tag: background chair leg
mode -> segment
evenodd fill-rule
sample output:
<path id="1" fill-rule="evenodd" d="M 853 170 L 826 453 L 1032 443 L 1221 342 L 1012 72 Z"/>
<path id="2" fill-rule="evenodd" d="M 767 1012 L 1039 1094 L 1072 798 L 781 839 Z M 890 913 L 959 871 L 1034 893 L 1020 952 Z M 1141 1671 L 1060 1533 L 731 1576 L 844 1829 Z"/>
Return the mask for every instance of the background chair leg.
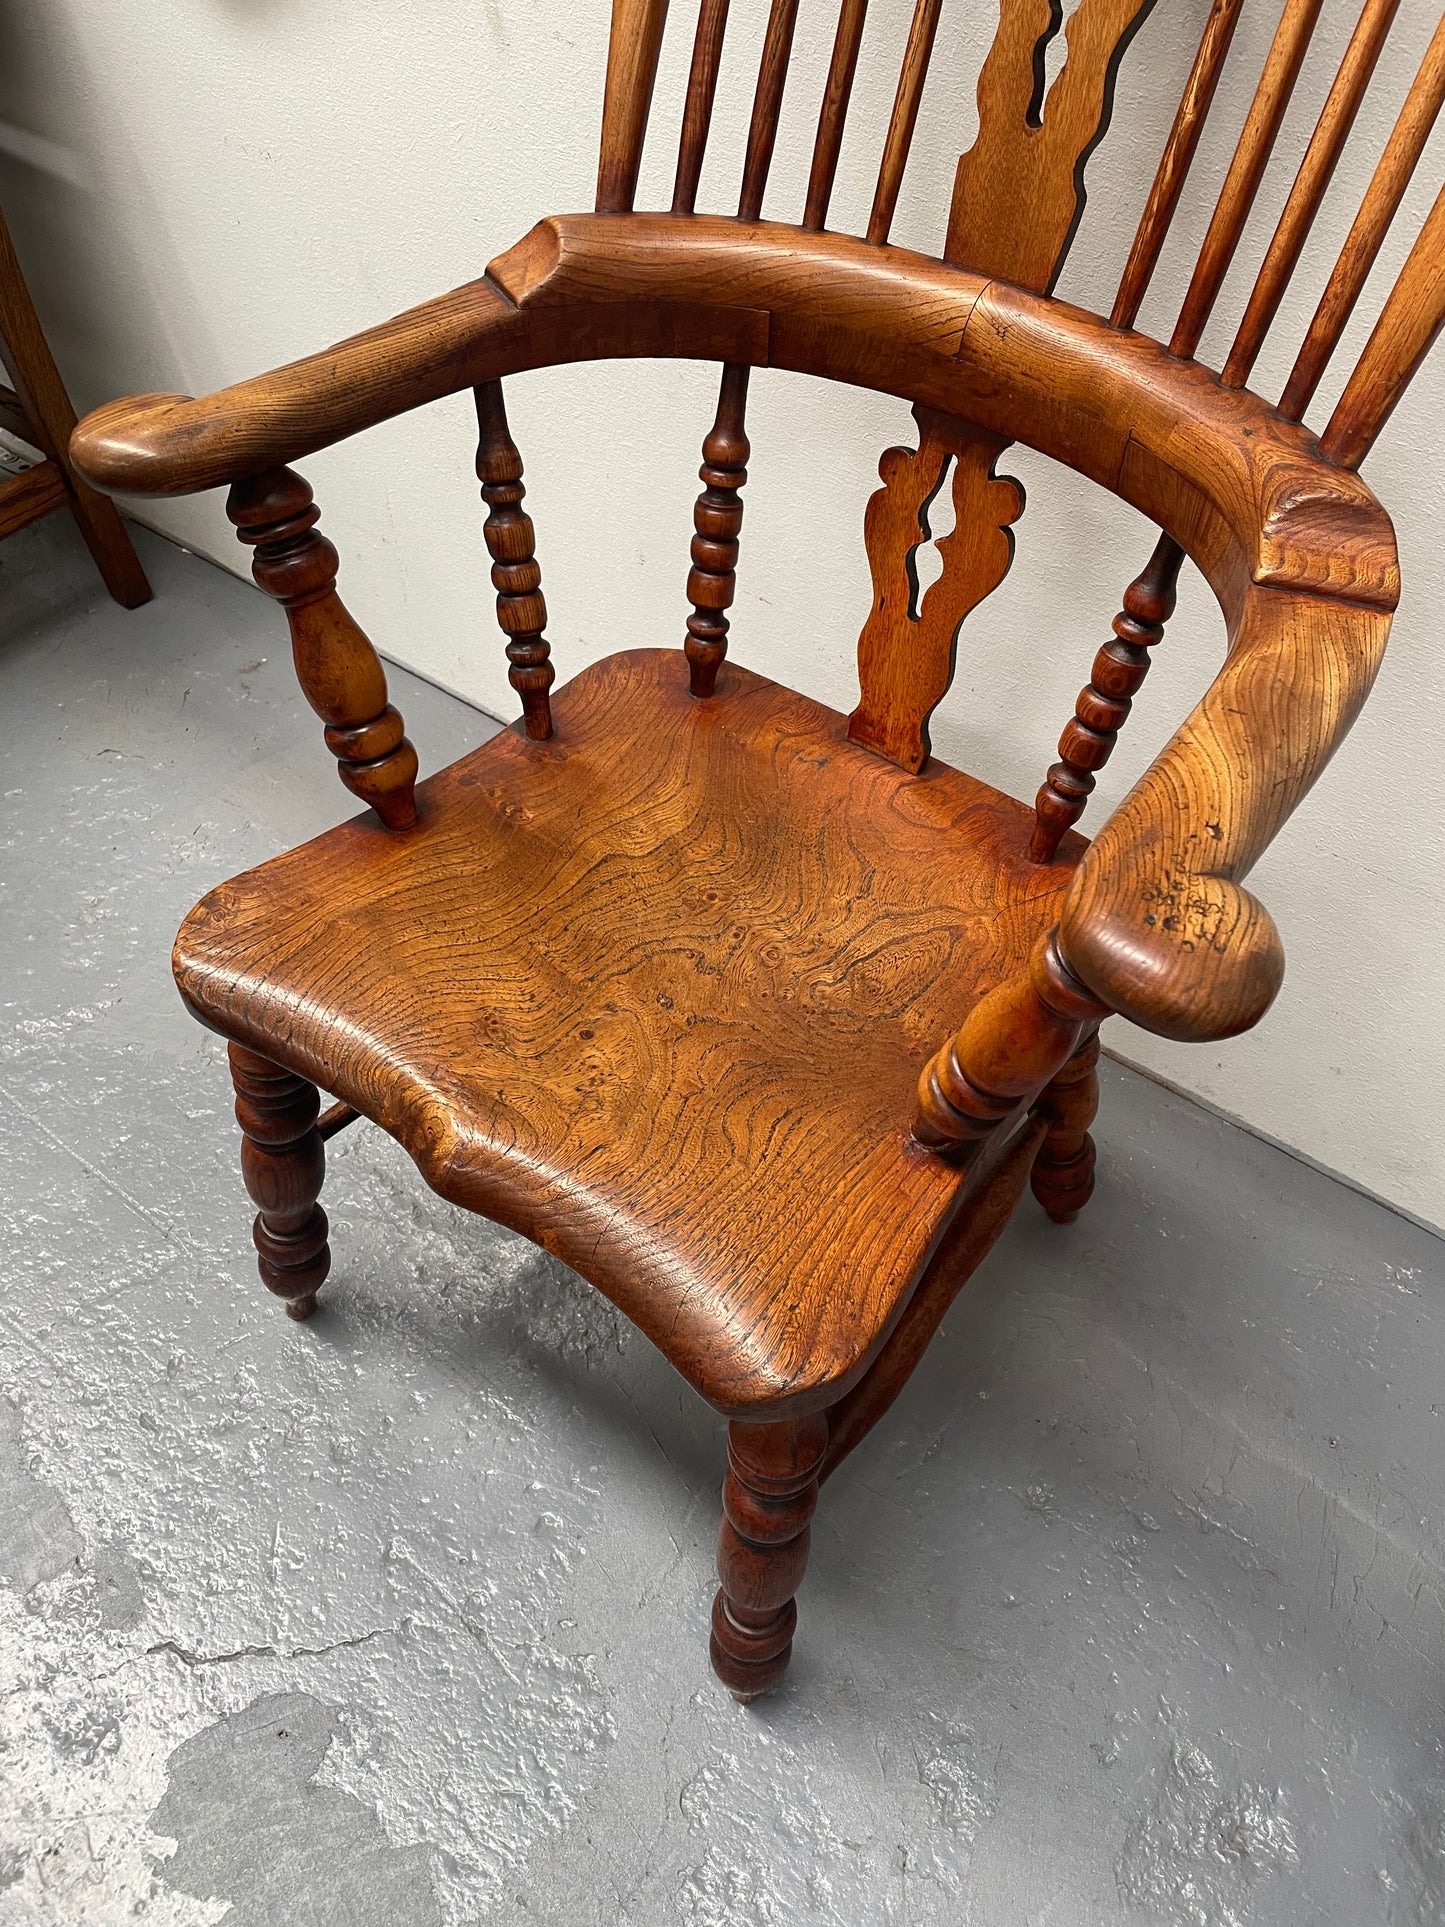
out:
<path id="1" fill-rule="evenodd" d="M 1031 1185 L 1035 1197 L 1055 1223 L 1072 1222 L 1090 1198 L 1094 1189 L 1095 1147 L 1088 1130 L 1098 1110 L 1099 1096 L 1097 1069 L 1100 1045 L 1096 1034 L 1074 1054 L 1045 1089 L 1035 1109 L 1048 1120 L 1049 1129 L 1033 1167 Z"/>
<path id="2" fill-rule="evenodd" d="M 236 1095 L 236 1116 L 243 1132 L 242 1173 L 247 1192 L 259 1208 L 253 1231 L 260 1275 L 267 1288 L 284 1300 L 288 1316 L 299 1321 L 310 1317 L 316 1307 L 317 1292 L 330 1270 L 327 1217 L 316 1201 L 324 1182 L 325 1160 L 323 1140 L 315 1125 L 321 1105 L 316 1086 L 233 1042 L 228 1051 Z"/>
<path id="3" fill-rule="evenodd" d="M 819 1414 L 798 1420 L 730 1422 L 728 1442 L 729 1469 L 723 1485 L 723 1513 L 718 1542 L 717 1564 L 721 1587 L 713 1604 L 711 1650 L 712 1669 L 739 1702 L 746 1703 L 778 1683 L 788 1666 L 797 1614 L 794 1597 L 807 1565 L 811 1521 L 818 1497 L 818 1477 L 828 1442 L 828 1419 Z"/>

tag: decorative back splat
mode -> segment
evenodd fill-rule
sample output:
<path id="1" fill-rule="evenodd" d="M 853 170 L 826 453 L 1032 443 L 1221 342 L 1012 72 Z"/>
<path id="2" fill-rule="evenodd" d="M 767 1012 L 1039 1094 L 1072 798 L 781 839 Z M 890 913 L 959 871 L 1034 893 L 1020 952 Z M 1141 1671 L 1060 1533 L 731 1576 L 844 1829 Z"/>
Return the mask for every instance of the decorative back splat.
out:
<path id="1" fill-rule="evenodd" d="M 943 254 L 946 259 L 1041 292 L 1052 291 L 1084 207 L 1083 169 L 1106 129 L 1119 61 L 1156 0 L 1081 0 L 1066 25 L 1066 63 L 1042 100 L 1043 56 L 1058 27 L 1057 0 L 1002 0 L 999 29 L 978 81 L 979 133 L 974 145 L 958 164 Z"/>
<path id="2" fill-rule="evenodd" d="M 928 757 L 928 717 L 950 687 L 962 621 L 1003 581 L 1013 558 L 1012 524 L 1023 510 L 1022 490 L 994 472 L 1008 441 L 932 410 L 914 411 L 920 425 L 919 450 L 888 449 L 879 465 L 885 488 L 871 498 L 864 527 L 875 598 L 859 642 L 860 703 L 850 720 L 850 738 L 916 772 Z M 1042 292 L 1053 287 L 1083 209 L 1083 168 L 1107 123 L 1117 62 L 1155 0 L 1082 0 L 1067 25 L 1067 63 L 1043 96 L 1043 52 L 1059 26 L 1054 0 L 1003 0 L 999 30 L 978 82 L 979 137 L 958 165 L 944 257 Z M 917 0 L 867 239 L 886 240 L 899 193 L 938 19 L 938 6 Z M 926 527 L 920 517 L 951 454 L 956 531 L 938 546 L 944 571 L 914 615 L 911 558 Z"/>
<path id="3" fill-rule="evenodd" d="M 849 738 L 907 769 L 919 771 L 929 754 L 928 719 L 951 683 L 957 635 L 965 618 L 1005 577 L 1013 554 L 1012 525 L 1024 509 L 1023 491 L 1015 481 L 994 476 L 994 464 L 1009 442 L 950 416 L 919 406 L 914 411 L 921 439 L 917 452 L 898 446 L 886 449 L 878 467 L 884 486 L 871 497 L 865 516 L 865 538 L 874 585 L 874 605 L 859 641 L 861 701 L 849 721 Z M 950 463 L 955 526 L 937 545 L 943 572 L 919 599 L 914 559 L 917 548 L 931 536 L 927 510 L 939 491 Z"/>

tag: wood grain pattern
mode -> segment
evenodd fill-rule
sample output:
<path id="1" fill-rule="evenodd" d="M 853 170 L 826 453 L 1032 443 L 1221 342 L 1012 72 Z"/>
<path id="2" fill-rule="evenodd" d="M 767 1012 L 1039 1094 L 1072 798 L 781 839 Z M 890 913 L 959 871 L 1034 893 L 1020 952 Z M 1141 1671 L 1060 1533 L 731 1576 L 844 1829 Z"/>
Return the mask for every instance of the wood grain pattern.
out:
<path id="1" fill-rule="evenodd" d="M 1081 0 L 1067 20 L 1065 65 L 1044 98 L 1042 48 L 1059 26 L 1055 0 L 1011 0 L 1001 8 L 999 29 L 978 81 L 979 132 L 974 145 L 958 162 L 943 258 L 1034 290 L 1051 292 L 1073 238 L 1084 204 L 1083 167 L 1108 125 L 1115 74 L 1131 39 L 1153 6 L 1155 0 Z"/>
<path id="2" fill-rule="evenodd" d="M 797 0 L 771 0 L 736 221 L 694 213 L 728 6 L 700 0 L 672 216 L 632 214 L 666 0 L 615 0 L 597 214 L 545 220 L 475 282 L 322 354 L 211 397 L 142 396 L 97 412 L 75 433 L 74 458 L 102 486 L 177 493 L 225 482 L 260 581 L 288 609 L 300 678 L 350 786 L 402 834 L 366 815 L 213 891 L 186 920 L 175 951 L 176 978 L 193 1013 L 230 1039 L 263 1275 L 304 1316 L 326 1271 L 323 1140 L 363 1115 L 395 1135 L 439 1193 L 522 1231 L 593 1280 L 731 1421 L 712 1648 L 716 1672 L 744 1700 L 776 1683 L 788 1661 L 817 1488 L 895 1400 L 954 1295 L 997 1236 L 1026 1185 L 1063 1222 L 1091 1193 L 1098 1026 L 1112 1013 L 1179 1040 L 1227 1038 L 1263 1015 L 1284 972 L 1279 932 L 1243 880 L 1350 726 L 1377 670 L 1400 584 L 1389 518 L 1353 472 L 1440 326 L 1445 302 L 1445 195 L 1434 208 L 1322 443 L 1241 387 L 1290 276 L 1397 3 L 1369 0 L 1303 163 L 1223 379 L 1191 361 L 1279 129 L 1322 0 L 1288 0 L 1170 347 L 1133 332 L 1242 4 L 1216 0 L 1109 323 L 1048 297 L 1081 213 L 1083 168 L 1108 119 L 1114 71 L 1150 0 L 1079 0 L 1061 75 L 1044 86 L 1054 0 L 1007 0 L 979 84 L 980 136 L 958 167 L 944 262 L 886 244 L 939 14 L 918 0 L 868 237 L 824 234 L 866 6 L 842 0 L 802 229 L 759 220 L 798 17 Z M 695 521 L 688 649 L 611 655 L 550 698 L 540 579 L 499 382 L 525 369 L 590 358 L 665 354 L 725 365 Z M 375 653 L 335 596 L 335 558 L 291 459 L 464 386 L 476 387 L 488 541 L 526 721 L 420 786 Z M 925 758 L 929 712 L 948 682 L 959 621 L 1004 573 L 1019 493 L 993 466 L 1017 438 L 1141 508 L 1164 532 L 1067 730 L 1037 812 Z M 875 604 L 860 650 L 861 704 L 850 721 L 724 661 L 746 473 L 745 391 L 759 364 L 855 384 L 914 404 L 920 448 L 887 452 L 866 522 Z M 1215 681 L 1090 847 L 1067 828 L 1129 709 L 1189 554 L 1224 611 L 1230 651 Z M 1287 395 L 1312 394 L 1445 95 L 1445 42 L 1437 35 L 1328 290 Z M 949 468 L 959 527 L 940 547 L 944 574 L 918 605 L 911 566 Z"/>
<path id="3" fill-rule="evenodd" d="M 826 226 L 867 13 L 868 0 L 841 0 L 838 24 L 817 129 L 802 224 L 806 231 L 822 231 Z"/>
<path id="4" fill-rule="evenodd" d="M 1170 228 L 1213 103 L 1245 0 L 1214 0 L 1131 249 L 1110 316 L 1112 327 L 1133 329 Z"/>
<path id="5" fill-rule="evenodd" d="M 865 537 L 874 589 L 874 605 L 858 642 L 860 701 L 849 721 L 850 738 L 912 772 L 922 767 L 930 752 L 928 720 L 952 682 L 957 636 L 966 616 L 1004 579 L 1014 554 L 1011 527 L 1023 510 L 1020 485 L 993 472 L 1007 441 L 935 411 L 918 407 L 919 449 L 889 448 L 879 462 L 883 487 L 871 497 L 865 517 Z M 936 544 L 943 571 L 920 598 L 914 555 L 930 537 L 929 506 L 947 481 L 956 517 L 954 529 Z"/>
<path id="6" fill-rule="evenodd" d="M 613 0 L 595 210 L 601 214 L 627 212 L 633 207 L 668 9 L 668 0 Z"/>
<path id="7" fill-rule="evenodd" d="M 1282 415 L 1297 420 L 1304 416 L 1358 301 L 1445 100 L 1445 15 L 1441 18 L 1395 124 L 1303 342 L 1279 404 Z"/>
<path id="8" fill-rule="evenodd" d="M 937 763 L 914 778 L 847 742 L 844 718 L 728 663 L 713 703 L 692 701 L 680 651 L 613 656 L 554 693 L 558 737 L 542 745 L 508 731 L 419 787 L 420 825 L 399 839 L 362 817 L 212 893 L 185 923 L 175 954 L 180 990 L 199 1018 L 325 1088 L 398 1136 L 442 1195 L 524 1231 L 605 1290 L 718 1408 L 740 1415 L 770 1405 L 813 1410 L 839 1394 L 879 1345 L 954 1205 L 960 1174 L 909 1143 L 914 1086 L 924 1060 L 986 987 L 1022 969 L 1034 940 L 1056 917 L 1073 870 L 1028 865 L 1029 809 Z"/>
<path id="9" fill-rule="evenodd" d="M 522 459 L 509 431 L 501 382 L 481 384 L 475 392 L 479 429 L 477 471 L 488 512 L 483 532 L 492 561 L 491 580 L 497 594 L 497 621 L 508 639 L 509 681 L 522 700 L 526 733 L 535 740 L 546 740 L 553 732 L 548 692 L 556 678 L 544 633 L 547 617 L 532 521 L 522 506 L 525 496 Z"/>

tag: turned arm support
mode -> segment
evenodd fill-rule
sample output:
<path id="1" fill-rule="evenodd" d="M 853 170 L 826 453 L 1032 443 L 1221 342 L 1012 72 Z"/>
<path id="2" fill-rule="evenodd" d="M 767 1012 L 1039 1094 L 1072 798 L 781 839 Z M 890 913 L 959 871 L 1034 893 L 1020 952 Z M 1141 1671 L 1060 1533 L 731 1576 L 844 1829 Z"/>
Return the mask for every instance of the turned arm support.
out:
<path id="1" fill-rule="evenodd" d="M 1388 634 L 1389 613 L 1320 597 L 1254 587 L 1241 599 L 1227 661 L 1198 706 L 1104 827 L 1079 866 L 1056 929 L 1038 944 L 1026 972 L 984 997 L 922 1073 L 914 1135 L 920 1144 L 965 1162 L 1033 1101 L 1105 1017 L 1116 1012 L 1157 1033 L 1190 1042 L 1226 1038 L 1258 1023 L 1279 989 L 1285 965 L 1281 938 L 1266 908 L 1242 886 L 1242 879 L 1329 760 L 1370 690 Z"/>
<path id="2" fill-rule="evenodd" d="M 1100 832 L 1081 864 L 1062 911 L 1059 944 L 1073 974 L 1113 1010 L 1157 1034 L 1190 1041 L 1222 1039 L 1252 1027 L 1266 1012 L 1283 979 L 1284 949 L 1268 910 L 1242 886 L 1242 880 L 1325 766 L 1350 727 L 1373 682 L 1389 632 L 1389 613 L 1327 598 L 1254 587 L 1242 599 L 1225 664 L 1199 704 Z"/>

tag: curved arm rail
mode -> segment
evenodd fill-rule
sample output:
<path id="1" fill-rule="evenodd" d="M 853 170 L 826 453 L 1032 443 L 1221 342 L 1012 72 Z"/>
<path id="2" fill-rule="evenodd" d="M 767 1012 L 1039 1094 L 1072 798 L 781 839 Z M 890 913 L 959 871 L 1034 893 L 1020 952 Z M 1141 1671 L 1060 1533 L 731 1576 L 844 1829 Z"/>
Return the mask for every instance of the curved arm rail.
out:
<path id="1" fill-rule="evenodd" d="M 544 221 L 477 281 L 332 349 L 200 401 L 158 395 L 110 405 L 86 418 L 72 444 L 77 465 L 103 488 L 144 493 L 188 493 L 282 464 L 447 393 L 536 365 L 617 356 L 683 356 L 789 368 L 901 395 L 1041 449 L 1133 503 L 1179 541 L 1209 579 L 1229 623 L 1230 655 L 1213 687 L 1092 845 L 1069 896 L 1059 938 L 1066 965 L 1098 999 L 1149 1028 L 1180 1038 L 1222 1037 L 1249 1026 L 1268 1006 L 1283 973 L 1278 932 L 1239 882 L 1347 730 L 1375 674 L 1399 588 L 1393 529 L 1360 479 L 1322 459 L 1311 434 L 1202 368 L 1080 310 L 906 251 L 769 223 L 689 216 L 566 216 Z"/>

